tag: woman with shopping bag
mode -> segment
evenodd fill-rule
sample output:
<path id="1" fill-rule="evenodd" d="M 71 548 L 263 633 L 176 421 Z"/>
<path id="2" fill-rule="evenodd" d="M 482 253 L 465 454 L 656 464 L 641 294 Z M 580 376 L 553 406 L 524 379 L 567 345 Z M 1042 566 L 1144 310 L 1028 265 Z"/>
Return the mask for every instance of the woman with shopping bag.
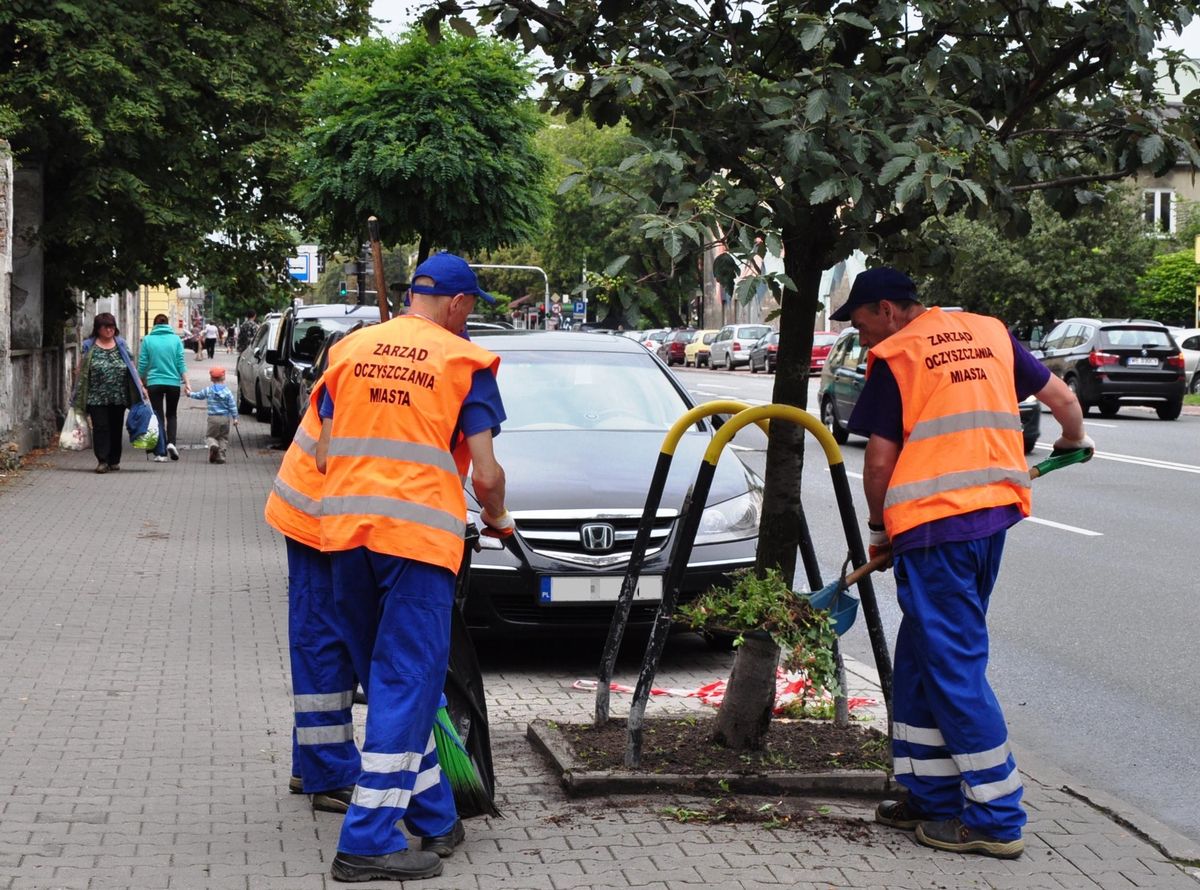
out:
<path id="1" fill-rule="evenodd" d="M 131 358 L 126 342 L 120 337 L 114 314 L 105 312 L 96 314 L 90 337 L 83 342 L 77 390 L 71 407 L 86 411 L 91 422 L 93 450 L 98 462 L 95 472 L 101 474 L 120 469 L 122 446 L 123 422 L 126 409 L 138 401 L 145 401 L 147 397 Z"/>

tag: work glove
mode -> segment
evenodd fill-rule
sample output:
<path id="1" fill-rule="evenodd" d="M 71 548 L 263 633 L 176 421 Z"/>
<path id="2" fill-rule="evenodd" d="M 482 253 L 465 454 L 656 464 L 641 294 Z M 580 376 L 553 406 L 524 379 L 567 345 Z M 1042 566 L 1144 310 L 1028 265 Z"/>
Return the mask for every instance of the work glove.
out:
<path id="1" fill-rule="evenodd" d="M 881 527 L 876 527 L 868 523 L 869 537 L 868 555 L 869 559 L 873 559 L 884 553 L 890 554 L 891 548 L 891 543 L 885 528 Z M 885 568 L 891 564 L 890 557 L 884 565 Z"/>
<path id="2" fill-rule="evenodd" d="M 506 509 L 499 517 L 491 517 L 485 508 L 480 514 L 480 520 L 487 526 L 482 533 L 491 537 L 504 538 L 510 537 L 515 532 L 515 522 L 510 514 Z"/>
<path id="3" fill-rule="evenodd" d="M 1068 438 L 1064 436 L 1060 437 L 1053 445 L 1053 454 L 1080 449 L 1085 449 L 1094 451 L 1095 447 L 1094 442 L 1086 433 L 1078 440 Z"/>

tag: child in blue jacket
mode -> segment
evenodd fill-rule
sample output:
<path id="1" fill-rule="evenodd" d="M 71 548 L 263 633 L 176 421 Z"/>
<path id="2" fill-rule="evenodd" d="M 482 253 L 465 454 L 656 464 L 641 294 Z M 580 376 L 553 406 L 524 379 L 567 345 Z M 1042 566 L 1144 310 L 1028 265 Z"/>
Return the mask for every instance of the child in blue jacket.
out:
<path id="1" fill-rule="evenodd" d="M 235 397 L 225 384 L 225 370 L 219 367 L 215 367 L 210 370 L 211 385 L 199 391 L 188 391 L 187 394 L 190 399 L 207 400 L 207 416 L 206 443 L 208 447 L 210 463 L 225 464 L 231 421 L 235 426 L 238 422 L 238 411 Z"/>

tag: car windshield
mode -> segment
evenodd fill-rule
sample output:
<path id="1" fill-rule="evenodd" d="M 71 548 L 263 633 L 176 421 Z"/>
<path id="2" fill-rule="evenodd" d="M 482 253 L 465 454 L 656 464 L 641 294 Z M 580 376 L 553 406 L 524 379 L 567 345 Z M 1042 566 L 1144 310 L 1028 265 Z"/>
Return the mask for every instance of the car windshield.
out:
<path id="1" fill-rule="evenodd" d="M 826 334 L 818 333 L 814 335 L 813 346 L 832 346 L 837 338 L 837 334 Z"/>
<path id="2" fill-rule="evenodd" d="M 348 315 L 341 317 L 330 317 L 306 319 L 298 319 L 294 328 L 292 350 L 294 357 L 301 360 L 313 361 L 328 335 L 335 332 L 344 332 L 363 321 L 361 316 Z"/>
<path id="3" fill-rule="evenodd" d="M 690 406 L 650 356 L 600 352 L 548 351 L 505 351 L 501 353 L 498 381 L 507 417 L 503 427 L 504 432 L 527 430 L 649 430 L 665 432 Z"/>
<path id="4" fill-rule="evenodd" d="M 1126 328 L 1107 328 L 1100 331 L 1100 344 L 1102 348 L 1111 347 L 1141 348 L 1146 347 L 1170 347 L 1171 343 L 1167 332 L 1162 330 Z"/>

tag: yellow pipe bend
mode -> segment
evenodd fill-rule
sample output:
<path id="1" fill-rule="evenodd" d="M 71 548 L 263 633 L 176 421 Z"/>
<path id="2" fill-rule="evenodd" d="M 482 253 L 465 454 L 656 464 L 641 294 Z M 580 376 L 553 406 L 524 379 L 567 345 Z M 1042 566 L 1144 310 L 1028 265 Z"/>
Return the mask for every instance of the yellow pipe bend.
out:
<path id="1" fill-rule="evenodd" d="M 715 414 L 725 414 L 736 415 L 752 406 L 736 400 L 713 400 L 699 405 L 685 413 L 671 426 L 659 451 L 672 456 L 685 431 L 691 426 L 700 420 Z M 766 420 L 755 421 L 766 434 L 769 428 Z"/>
<path id="2" fill-rule="evenodd" d="M 744 409 L 724 424 L 717 432 L 705 453 L 704 460 L 715 466 L 723 450 L 740 429 L 751 423 L 759 423 L 768 419 L 789 421 L 798 424 L 814 435 L 822 447 L 830 466 L 843 463 L 841 451 L 829 430 L 815 417 L 809 413 L 793 406 L 781 404 L 772 404 Z"/>

